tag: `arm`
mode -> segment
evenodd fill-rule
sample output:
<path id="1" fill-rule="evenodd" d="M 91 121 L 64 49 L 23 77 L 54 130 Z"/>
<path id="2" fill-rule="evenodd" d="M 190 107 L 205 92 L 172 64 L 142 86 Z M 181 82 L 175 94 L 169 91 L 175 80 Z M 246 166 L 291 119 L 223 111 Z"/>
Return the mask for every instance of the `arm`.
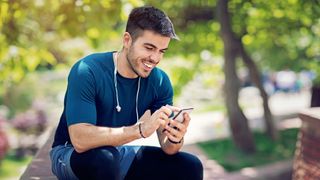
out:
<path id="1" fill-rule="evenodd" d="M 103 127 L 96 126 L 88 123 L 80 123 L 74 124 L 69 126 L 68 129 L 72 143 L 76 151 L 79 153 L 87 151 L 87 150 L 102 146 L 117 146 L 125 144 L 134 140 L 142 137 L 140 133 L 139 127 L 139 123 L 141 123 L 141 128 L 144 137 L 148 137 L 154 133 L 161 125 L 163 126 L 168 122 L 163 119 L 167 119 L 171 111 L 168 107 L 163 107 L 158 110 L 151 116 L 149 111 L 146 111 L 144 115 L 140 118 L 141 122 L 132 126 L 122 127 L 117 128 Z"/>
<path id="2" fill-rule="evenodd" d="M 68 88 L 65 102 L 66 110 L 66 119 L 68 126 L 68 130 L 71 141 L 76 151 L 80 153 L 96 147 L 105 146 L 116 146 L 121 145 L 136 139 L 140 138 L 139 130 L 137 125 L 115 128 L 97 126 L 97 111 L 96 107 L 97 85 L 96 77 L 97 76 L 86 61 L 80 61 L 74 65 L 70 72 L 68 80 Z"/>
<path id="3" fill-rule="evenodd" d="M 118 146 L 132 141 L 136 139 L 141 138 L 138 126 L 138 124 L 131 126 L 115 128 L 101 127 L 86 123 L 80 123 L 74 124 L 69 126 L 68 129 L 72 143 L 75 149 L 79 153 L 81 153 L 94 148 L 102 146 Z"/>

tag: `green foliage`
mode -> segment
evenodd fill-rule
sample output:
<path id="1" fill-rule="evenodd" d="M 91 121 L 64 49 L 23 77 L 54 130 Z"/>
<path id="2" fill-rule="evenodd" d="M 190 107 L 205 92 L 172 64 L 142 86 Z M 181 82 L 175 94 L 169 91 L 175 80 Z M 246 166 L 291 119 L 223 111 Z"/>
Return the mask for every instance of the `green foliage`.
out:
<path id="1" fill-rule="evenodd" d="M 44 1 L 24 1 L 20 0 L 15 2 L 7 1 L 1 1 L 0 8 L 1 8 L 0 39 L 0 69 L 0 82 L 9 86 L 13 83 L 17 83 L 22 80 L 26 73 L 33 71 L 42 67 L 50 68 L 58 63 L 64 63 L 68 62 L 71 54 L 68 48 L 65 48 L 65 44 L 80 36 L 83 40 L 74 41 L 72 46 L 78 46 L 79 43 L 87 41 L 93 48 L 98 49 L 102 47 L 106 40 L 113 41 L 118 35 L 118 28 L 122 29 L 120 21 L 123 13 L 124 13 L 120 1 Z M 85 51 L 90 50 L 86 46 L 81 49 L 82 53 L 77 58 L 81 57 Z"/>
<path id="2" fill-rule="evenodd" d="M 32 104 L 38 101 L 49 103 L 58 103 L 57 97 L 59 92 L 63 91 L 64 93 L 66 86 L 66 77 L 67 71 L 55 70 L 57 71 L 38 71 L 29 73 L 25 76 L 23 80 L 17 83 L 13 86 L 7 88 L 0 86 L 0 103 L 8 107 L 9 109 L 9 118 L 13 118 L 15 114 L 24 112 L 31 108 Z"/>
<path id="3" fill-rule="evenodd" d="M 22 112 L 26 110 L 31 106 L 33 101 L 35 100 L 36 96 L 39 96 L 39 92 L 42 90 L 39 87 L 38 77 L 30 75 L 29 76 L 29 77 L 18 83 L 13 86 L 8 87 L 6 90 L 6 94 L 0 94 L 0 96 L 4 96 L 1 102 L 0 100 L 0 104 L 4 104 L 10 109 L 9 113 L 10 111 L 9 117 L 12 117 L 15 113 L 20 112 Z"/>
<path id="4" fill-rule="evenodd" d="M 35 81 L 25 80 L 26 74 L 31 72 L 61 67 L 61 64 L 68 66 L 85 54 L 89 54 L 91 48 L 101 49 L 104 45 L 107 38 L 110 46 L 114 46 L 114 42 L 118 41 L 119 29 L 123 29 L 122 24 L 119 22 L 125 13 L 119 1 L 38 1 L 34 0 L 30 1 L 19 1 L 0 1 L 0 69 L 0 103 L 10 107 L 10 116 L 12 116 L 17 112 L 26 110 L 31 104 L 37 94 L 41 86 Z"/>
<path id="5" fill-rule="evenodd" d="M 219 24 L 216 20 L 216 6 L 217 0 L 185 0 L 181 1 L 129 0 L 94 1 L 93 0 L 61 1 L 50 0 L 46 1 L 33 0 L 29 1 L 19 0 L 15 1 L 3 0 L 0 4 L 0 83 L 4 85 L 0 87 L 2 103 L 6 95 L 24 79 L 27 72 L 70 66 L 81 57 L 95 51 L 102 51 L 120 49 L 121 38 L 129 12 L 133 7 L 144 5 L 153 5 L 164 10 L 173 21 L 177 33 L 182 41 L 172 41 L 165 57 L 168 61 L 163 62 L 171 65 L 171 60 L 182 59 L 188 66 L 179 65 L 180 60 L 173 66 L 168 68 L 164 65 L 170 72 L 175 90 L 175 95 L 179 95 L 183 86 L 197 74 L 202 73 L 207 75 L 206 83 L 210 86 L 217 84 L 216 77 L 223 73 L 220 65 L 217 71 L 215 66 L 204 63 L 201 53 L 208 51 L 214 56 L 222 57 L 223 53 L 223 45 L 219 34 L 220 28 Z M 319 16 L 320 8 L 318 1 L 299 1 L 295 0 L 285 1 L 254 1 L 230 0 L 230 11 L 232 15 L 232 26 L 237 35 L 243 42 L 258 65 L 264 69 L 279 70 L 286 68 L 297 70 L 319 67 L 317 62 L 319 58 L 320 22 Z"/>
<path id="6" fill-rule="evenodd" d="M 260 66 L 262 66 L 275 70 L 281 70 L 287 68 L 289 68 L 297 71 L 308 68 L 308 64 L 317 60 L 319 55 L 319 37 L 320 21 L 319 17 L 320 11 L 319 1 L 298 1 L 294 0 L 286 1 L 234 1 L 230 1 L 230 11 L 232 14 L 232 25 L 239 38 L 241 38 L 247 49 L 252 53 L 254 58 L 259 61 Z"/>
<path id="7" fill-rule="evenodd" d="M 294 154 L 297 139 L 298 129 L 288 129 L 280 132 L 280 139 L 276 142 L 273 141 L 264 134 L 259 132 L 254 133 L 254 137 L 256 144 L 257 151 L 253 154 L 246 154 L 237 149 L 233 144 L 231 139 L 225 139 L 207 142 L 199 143 L 200 147 L 206 152 L 211 159 L 215 160 L 224 167 L 227 171 L 235 171 L 245 167 L 249 167 L 263 165 L 274 162 L 287 159 L 292 159 Z"/>

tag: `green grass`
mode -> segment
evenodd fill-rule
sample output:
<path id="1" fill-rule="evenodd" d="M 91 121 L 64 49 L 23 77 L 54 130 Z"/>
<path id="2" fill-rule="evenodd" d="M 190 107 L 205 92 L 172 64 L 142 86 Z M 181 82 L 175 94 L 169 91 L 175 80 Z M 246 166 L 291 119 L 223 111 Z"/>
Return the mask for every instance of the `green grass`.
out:
<path id="1" fill-rule="evenodd" d="M 23 172 L 23 169 L 31 162 L 32 158 L 33 157 L 28 156 L 28 157 L 22 159 L 18 159 L 14 157 L 15 156 L 9 154 L 1 161 L 0 168 L 0 178 L 1 180 L 8 179 L 19 179 L 19 178 Z"/>
<path id="2" fill-rule="evenodd" d="M 246 154 L 240 151 L 235 147 L 230 139 L 225 139 L 207 142 L 199 143 L 199 146 L 206 152 L 210 159 L 214 159 L 228 171 L 234 171 L 239 170 L 245 167 L 250 167 L 267 164 L 278 161 L 293 158 L 297 139 L 298 129 L 288 129 L 280 132 L 280 137 L 278 141 L 274 142 L 262 133 L 256 132 L 254 133 L 254 137 L 256 145 L 256 152 L 253 154 Z"/>

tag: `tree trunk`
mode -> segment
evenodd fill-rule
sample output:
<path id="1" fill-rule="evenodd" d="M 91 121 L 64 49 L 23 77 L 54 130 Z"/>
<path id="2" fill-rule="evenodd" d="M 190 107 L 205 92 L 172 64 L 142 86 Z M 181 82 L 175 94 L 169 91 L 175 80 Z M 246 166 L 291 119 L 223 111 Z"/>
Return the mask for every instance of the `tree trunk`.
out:
<path id="1" fill-rule="evenodd" d="M 311 91 L 311 107 L 320 107 L 320 86 L 313 85 Z"/>
<path id="2" fill-rule="evenodd" d="M 248 121 L 241 109 L 238 103 L 239 87 L 240 89 L 239 80 L 236 71 L 236 59 L 239 54 L 239 46 L 237 46 L 237 41 L 235 37 L 230 24 L 230 20 L 228 10 L 228 0 L 219 0 L 217 5 L 218 19 L 220 23 L 221 27 L 221 34 L 224 44 L 224 52 L 225 62 L 224 66 L 225 82 L 225 89 L 226 103 L 232 135 L 235 145 L 243 151 L 249 153 L 255 151 L 255 146 L 251 132 L 249 128 Z"/>
<path id="3" fill-rule="evenodd" d="M 261 81 L 261 77 L 258 69 L 256 65 L 250 56 L 247 54 L 241 41 L 239 39 L 240 52 L 243 61 L 246 65 L 247 66 L 249 71 L 250 77 L 253 82 L 259 90 L 263 101 L 264 116 L 267 135 L 273 139 L 273 140 L 277 140 L 279 137 L 277 129 L 274 123 L 273 117 L 268 104 L 268 95 L 264 89 L 263 85 Z"/>

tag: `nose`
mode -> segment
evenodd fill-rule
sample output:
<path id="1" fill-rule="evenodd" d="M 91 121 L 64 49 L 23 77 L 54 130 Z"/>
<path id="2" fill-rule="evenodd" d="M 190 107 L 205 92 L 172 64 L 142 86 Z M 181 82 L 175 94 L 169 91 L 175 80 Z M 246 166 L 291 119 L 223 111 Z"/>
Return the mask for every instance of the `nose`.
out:
<path id="1" fill-rule="evenodd" d="M 162 53 L 154 52 L 156 53 L 152 53 L 149 57 L 150 60 L 154 63 L 159 63 L 159 62 L 162 58 Z"/>

